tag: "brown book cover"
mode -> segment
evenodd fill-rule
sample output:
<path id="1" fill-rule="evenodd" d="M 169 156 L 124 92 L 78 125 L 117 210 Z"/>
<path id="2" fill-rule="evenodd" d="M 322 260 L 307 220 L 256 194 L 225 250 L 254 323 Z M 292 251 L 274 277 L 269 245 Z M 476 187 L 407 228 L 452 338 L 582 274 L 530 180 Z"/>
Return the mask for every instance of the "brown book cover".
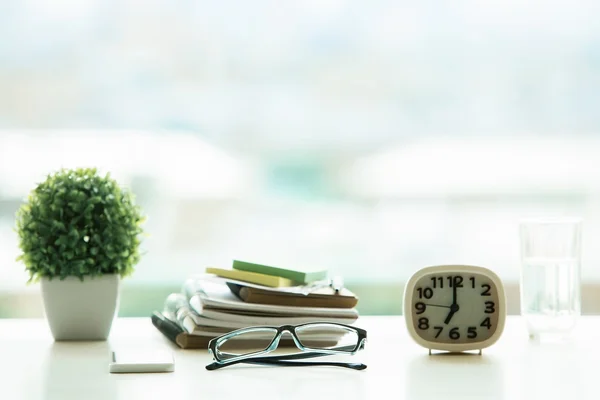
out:
<path id="1" fill-rule="evenodd" d="M 180 348 L 185 349 L 201 349 L 208 350 L 208 344 L 212 337 L 199 336 L 195 335 L 191 335 L 185 332 L 176 335 L 175 342 Z"/>
<path id="2" fill-rule="evenodd" d="M 337 294 L 332 288 L 323 288 L 317 291 L 308 294 L 294 293 L 282 291 L 266 290 L 254 287 L 236 285 L 240 287 L 236 293 L 244 302 L 287 306 L 310 307 L 345 308 L 352 308 L 356 306 L 359 298 L 347 289 L 343 289 Z M 228 284 L 231 288 L 232 284 Z"/>

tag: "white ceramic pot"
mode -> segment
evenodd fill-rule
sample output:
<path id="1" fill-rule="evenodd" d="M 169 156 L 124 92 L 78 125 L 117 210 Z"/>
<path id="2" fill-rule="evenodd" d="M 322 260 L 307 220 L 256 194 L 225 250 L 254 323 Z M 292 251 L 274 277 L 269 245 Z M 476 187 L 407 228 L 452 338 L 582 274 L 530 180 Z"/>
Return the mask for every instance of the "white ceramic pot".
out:
<path id="1" fill-rule="evenodd" d="M 83 281 L 76 277 L 68 277 L 63 280 L 56 278 L 52 279 L 42 278 L 41 285 L 44 308 L 46 317 L 55 340 L 106 340 L 108 336 L 118 309 L 120 289 L 120 280 L 117 274 L 109 274 L 92 278 L 85 276 Z"/>

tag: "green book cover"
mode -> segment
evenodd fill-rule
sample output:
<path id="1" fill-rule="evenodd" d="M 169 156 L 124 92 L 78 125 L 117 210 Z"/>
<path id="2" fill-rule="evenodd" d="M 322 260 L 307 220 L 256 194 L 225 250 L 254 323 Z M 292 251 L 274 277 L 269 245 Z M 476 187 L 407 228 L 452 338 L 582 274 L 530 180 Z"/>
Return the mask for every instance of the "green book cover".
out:
<path id="1" fill-rule="evenodd" d="M 300 283 L 304 284 L 320 280 L 327 278 L 328 271 L 325 269 L 313 270 L 305 269 L 289 269 L 253 263 L 237 260 L 233 260 L 233 264 L 232 268 L 238 270 L 258 273 L 267 275 L 283 277 L 294 281 Z"/>

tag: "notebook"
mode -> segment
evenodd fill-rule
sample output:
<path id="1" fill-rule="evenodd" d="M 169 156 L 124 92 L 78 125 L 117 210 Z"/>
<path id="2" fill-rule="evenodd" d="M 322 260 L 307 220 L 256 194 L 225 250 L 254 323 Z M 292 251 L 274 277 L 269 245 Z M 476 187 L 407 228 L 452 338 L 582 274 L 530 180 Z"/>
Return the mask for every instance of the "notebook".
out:
<path id="1" fill-rule="evenodd" d="M 230 312 L 234 312 L 249 315 L 262 315 L 296 317 L 320 317 L 343 318 L 354 319 L 358 318 L 358 313 L 356 309 L 352 308 L 310 307 L 292 307 L 280 305 L 249 303 L 243 301 L 230 291 L 227 285 L 220 285 L 213 282 L 205 281 L 197 282 L 199 289 L 189 300 L 190 307 L 199 314 L 208 309 L 215 309 Z"/>
<path id="2" fill-rule="evenodd" d="M 358 298 L 349 290 L 344 288 L 337 294 L 333 288 L 327 286 L 316 289 L 308 294 L 300 293 L 248 286 L 237 283 L 227 282 L 227 285 L 234 294 L 247 303 L 255 303 L 276 305 L 298 307 L 320 307 L 343 308 L 352 308 L 356 306 L 358 302 Z"/>
<path id="3" fill-rule="evenodd" d="M 203 309 L 200 314 L 196 313 L 192 313 L 182 322 L 187 328 L 192 326 L 219 327 L 224 327 L 232 329 L 237 329 L 249 326 L 266 325 L 270 326 L 293 325 L 298 325 L 315 321 L 315 317 L 288 317 L 235 314 L 211 309 Z M 355 322 L 357 318 L 342 318 L 320 317 L 317 319 L 322 322 L 326 322 L 346 324 L 351 324 Z"/>

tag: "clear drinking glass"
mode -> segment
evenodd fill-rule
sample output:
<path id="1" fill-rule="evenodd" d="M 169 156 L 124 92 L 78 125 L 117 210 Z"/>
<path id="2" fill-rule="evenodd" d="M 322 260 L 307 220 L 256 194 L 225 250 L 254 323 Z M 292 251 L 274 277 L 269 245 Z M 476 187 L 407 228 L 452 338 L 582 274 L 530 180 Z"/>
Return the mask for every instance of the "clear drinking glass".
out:
<path id="1" fill-rule="evenodd" d="M 560 219 L 530 220 L 522 221 L 520 225 L 521 257 L 521 281 L 520 285 L 521 305 L 521 314 L 525 319 L 531 337 L 541 337 L 548 335 L 566 337 L 573 329 L 581 312 L 581 220 L 577 218 L 558 218 Z"/>

